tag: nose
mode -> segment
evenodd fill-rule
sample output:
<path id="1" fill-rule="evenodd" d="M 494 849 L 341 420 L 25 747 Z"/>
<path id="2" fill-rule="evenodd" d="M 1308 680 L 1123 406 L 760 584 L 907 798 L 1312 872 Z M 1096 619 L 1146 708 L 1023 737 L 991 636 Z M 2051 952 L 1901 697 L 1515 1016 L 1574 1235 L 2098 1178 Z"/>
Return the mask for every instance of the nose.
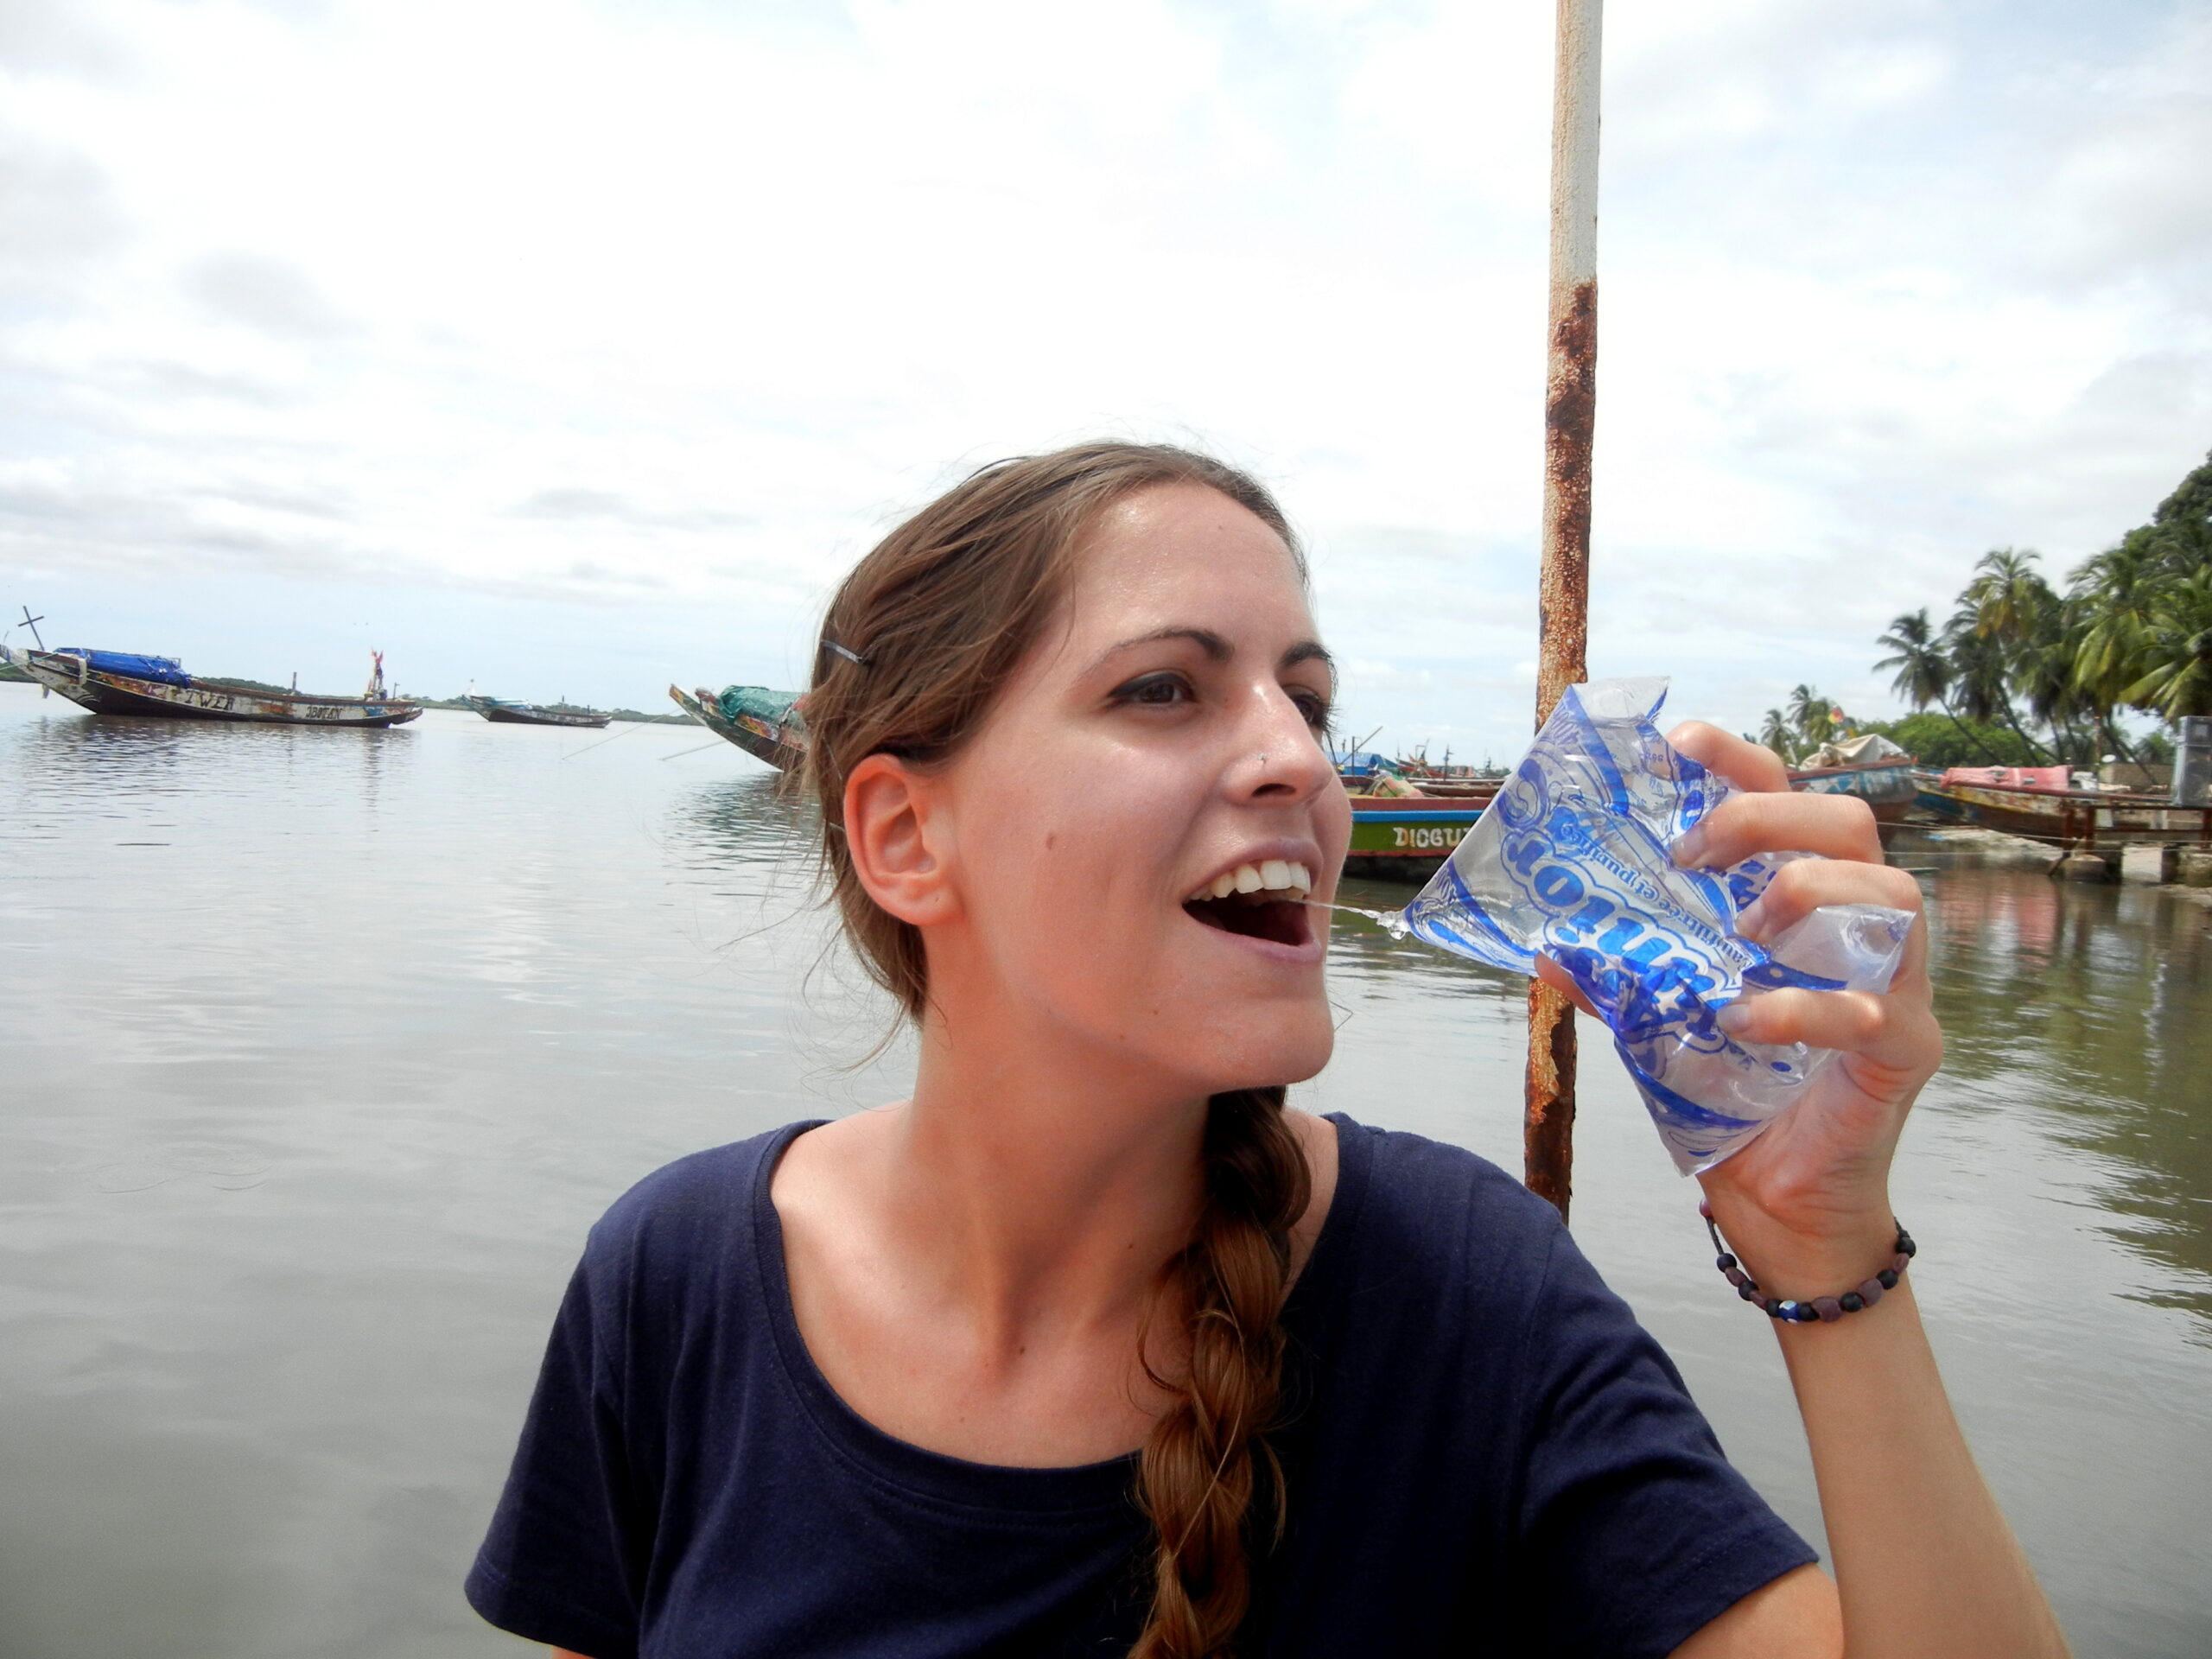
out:
<path id="1" fill-rule="evenodd" d="M 1271 683 L 1255 689 L 1245 720 L 1238 723 L 1238 759 L 1229 772 L 1232 793 L 1240 802 L 1286 804 L 1308 799 L 1335 781 L 1334 767 L 1300 708 L 1281 687 Z"/>

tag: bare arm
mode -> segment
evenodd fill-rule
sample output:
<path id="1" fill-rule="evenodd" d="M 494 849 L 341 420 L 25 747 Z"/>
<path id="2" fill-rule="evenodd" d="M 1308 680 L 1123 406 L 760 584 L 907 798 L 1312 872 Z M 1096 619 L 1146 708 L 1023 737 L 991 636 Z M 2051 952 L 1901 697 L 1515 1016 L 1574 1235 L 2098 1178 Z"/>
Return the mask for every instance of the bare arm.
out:
<path id="1" fill-rule="evenodd" d="M 2042 1592 L 1978 1471 L 1949 1407 L 1906 1281 L 1880 1303 L 1878 1316 L 1778 1330 L 1808 1433 L 1837 1578 L 1833 1584 L 1814 1568 L 1801 1569 L 1745 1600 L 1676 1650 L 1677 1659 L 1901 1659 L 1905 1656 L 2061 1657 L 2068 1649 Z"/>
<path id="2" fill-rule="evenodd" d="M 1811 1449 L 1836 1580 L 1806 1567 L 1738 1603 L 1676 1650 L 1678 1659 L 2064 1659 L 2068 1648 L 2040 1588 L 1973 1459 L 1945 1393 L 1907 1278 L 1873 1306 L 1831 1322 L 1776 1325 Z M 1904 960 L 1887 995 L 1782 989 L 1746 999 L 1730 1013 L 1734 1035 L 1761 1043 L 1804 1042 L 1842 1055 L 1759 1140 L 1700 1178 L 1730 1249 L 1768 1295 L 1802 1300 L 1842 1293 L 1889 1264 L 1896 1237 L 1887 1186 L 1891 1159 L 1911 1102 L 1941 1061 L 1942 1040 L 1932 1011 L 1923 925 L 1916 927 Z M 1740 923 L 1746 937 L 1769 939 L 1821 905 L 1869 903 L 1918 910 L 1917 883 L 1885 865 L 1870 811 L 1851 797 L 1792 794 L 1773 754 L 1710 727 L 1692 725 L 1670 734 L 1677 747 L 1753 792 L 1730 799 L 1707 817 L 1700 842 L 1677 852 L 1681 862 L 1724 868 L 1756 852 L 1789 848 L 1822 853 L 1829 861 L 1789 864 Z"/>

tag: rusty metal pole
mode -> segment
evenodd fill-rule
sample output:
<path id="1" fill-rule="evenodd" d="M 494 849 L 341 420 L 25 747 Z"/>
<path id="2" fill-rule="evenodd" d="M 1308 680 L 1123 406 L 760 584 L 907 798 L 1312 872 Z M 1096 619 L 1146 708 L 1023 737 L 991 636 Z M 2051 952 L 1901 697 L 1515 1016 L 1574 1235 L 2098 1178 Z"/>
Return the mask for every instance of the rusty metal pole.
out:
<path id="1" fill-rule="evenodd" d="M 1539 595 L 1540 639 L 1536 724 L 1540 728 L 1567 688 L 1585 679 L 1596 354 L 1596 245 L 1602 0 L 1557 0 L 1543 518 Z M 1529 1003 L 1529 1044 L 1525 1090 L 1524 1147 L 1526 1184 L 1567 1217 L 1570 1202 L 1577 1052 L 1572 1007 L 1560 994 L 1532 979 Z"/>

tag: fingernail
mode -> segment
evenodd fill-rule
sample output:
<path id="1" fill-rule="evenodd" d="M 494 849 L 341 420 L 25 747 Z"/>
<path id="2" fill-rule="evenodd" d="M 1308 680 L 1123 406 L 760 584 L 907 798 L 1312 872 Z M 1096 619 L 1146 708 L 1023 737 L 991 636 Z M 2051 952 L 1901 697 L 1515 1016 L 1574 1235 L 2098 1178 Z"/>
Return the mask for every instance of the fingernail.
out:
<path id="1" fill-rule="evenodd" d="M 1764 926 L 1766 914 L 1763 899 L 1752 901 L 1737 914 L 1734 930 L 1740 938 L 1756 940 Z"/>
<path id="2" fill-rule="evenodd" d="M 1671 856 L 1677 868 L 1694 868 L 1701 859 L 1707 842 L 1706 834 L 1701 826 L 1693 826 L 1681 836 L 1674 845 Z"/>
<path id="3" fill-rule="evenodd" d="M 1739 1033 L 1748 1027 L 1751 1020 L 1751 1009 L 1740 1002 L 1732 1002 L 1715 1012 L 1715 1024 L 1724 1032 L 1732 1034 Z"/>

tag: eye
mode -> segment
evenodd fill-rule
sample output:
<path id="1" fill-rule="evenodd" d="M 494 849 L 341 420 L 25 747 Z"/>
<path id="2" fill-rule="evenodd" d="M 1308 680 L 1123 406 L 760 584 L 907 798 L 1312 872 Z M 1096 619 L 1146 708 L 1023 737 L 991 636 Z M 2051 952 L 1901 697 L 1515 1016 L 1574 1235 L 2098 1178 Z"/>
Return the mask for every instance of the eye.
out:
<path id="1" fill-rule="evenodd" d="M 1293 689 L 1287 693 L 1311 728 L 1318 734 L 1325 734 L 1329 730 L 1333 710 L 1329 698 L 1310 690 Z"/>
<path id="2" fill-rule="evenodd" d="M 1170 706 L 1195 700 L 1195 692 L 1187 678 L 1179 673 L 1162 671 L 1141 676 L 1116 689 L 1110 696 L 1116 704 L 1150 706 Z"/>

